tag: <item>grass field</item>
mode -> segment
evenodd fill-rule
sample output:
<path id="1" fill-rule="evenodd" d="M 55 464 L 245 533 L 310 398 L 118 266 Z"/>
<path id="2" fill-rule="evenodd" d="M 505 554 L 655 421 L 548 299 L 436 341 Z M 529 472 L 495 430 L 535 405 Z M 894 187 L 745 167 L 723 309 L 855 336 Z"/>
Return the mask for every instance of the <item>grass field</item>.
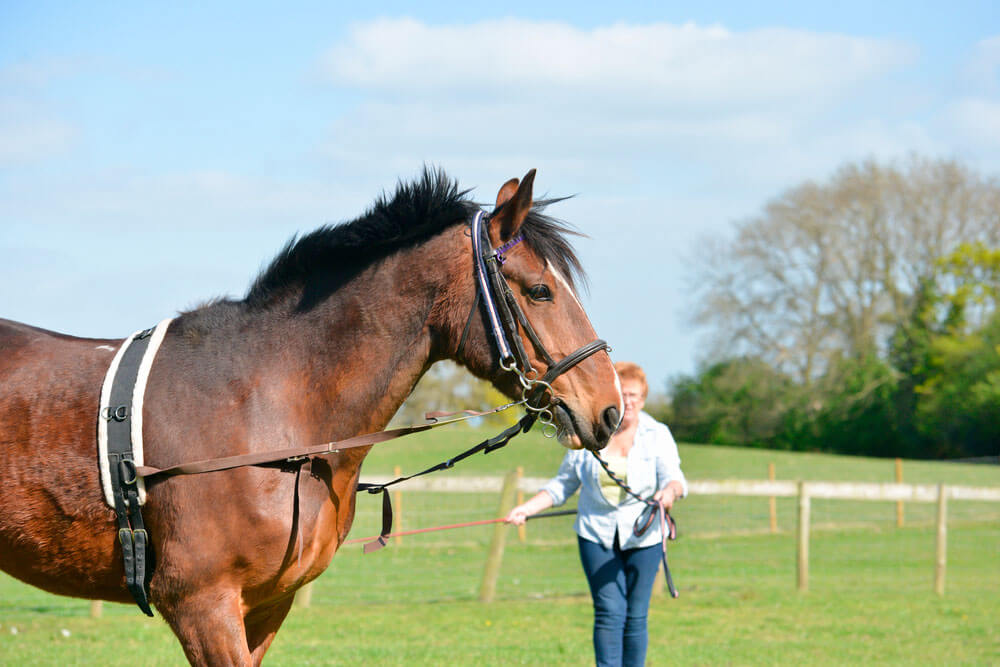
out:
<path id="1" fill-rule="evenodd" d="M 651 608 L 649 664 L 997 664 L 1000 653 L 1000 504 L 951 502 L 949 510 L 947 593 L 941 598 L 932 592 L 934 546 L 933 505 L 907 504 L 905 528 L 895 528 L 895 504 L 814 500 L 809 592 L 800 594 L 795 587 L 794 506 L 779 501 L 779 534 L 768 534 L 766 499 L 711 497 L 686 498 L 675 510 L 683 536 L 671 546 L 670 561 L 681 599 L 655 598 Z M 529 523 L 527 543 L 509 542 L 494 604 L 476 602 L 491 526 L 412 537 L 374 555 L 362 556 L 358 547 L 345 549 L 315 585 L 311 607 L 292 611 L 265 662 L 272 665 L 411 664 L 432 665 L 591 664 L 589 595 L 578 561 L 569 517 Z M 51 596 L 0 574 L 0 665 L 185 664 L 178 644 L 161 620 L 144 618 L 134 606 L 105 603 L 103 619 L 88 618 L 89 602 Z M 682 445 L 684 468 L 690 478 L 765 478 L 768 460 L 774 462 L 780 479 L 893 481 L 892 461 Z M 407 528 L 497 516 L 495 494 L 404 494 Z M 447 435 L 386 444 L 367 461 L 365 472 L 386 474 L 397 464 L 411 472 L 448 456 L 486 433 L 456 429 Z M 446 474 L 498 474 L 521 464 L 530 477 L 552 474 L 562 455 L 558 446 L 532 434 L 494 454 L 470 460 Z M 906 461 L 905 482 L 1000 486 L 1000 467 Z M 354 535 L 368 534 L 377 524 L 377 500 L 363 496 Z"/>

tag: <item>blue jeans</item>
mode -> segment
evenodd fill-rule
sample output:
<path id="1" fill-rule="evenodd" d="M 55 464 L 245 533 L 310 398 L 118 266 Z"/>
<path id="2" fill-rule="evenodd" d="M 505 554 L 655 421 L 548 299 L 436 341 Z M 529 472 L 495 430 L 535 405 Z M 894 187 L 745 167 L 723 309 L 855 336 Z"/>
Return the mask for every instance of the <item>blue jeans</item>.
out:
<path id="1" fill-rule="evenodd" d="M 602 545 L 577 537 L 582 565 L 590 587 L 594 609 L 593 641 L 597 666 L 634 667 L 644 665 L 648 642 L 647 615 L 654 580 L 661 558 L 662 546 L 658 545 L 621 551 L 616 538 L 612 549 L 606 549 Z"/>

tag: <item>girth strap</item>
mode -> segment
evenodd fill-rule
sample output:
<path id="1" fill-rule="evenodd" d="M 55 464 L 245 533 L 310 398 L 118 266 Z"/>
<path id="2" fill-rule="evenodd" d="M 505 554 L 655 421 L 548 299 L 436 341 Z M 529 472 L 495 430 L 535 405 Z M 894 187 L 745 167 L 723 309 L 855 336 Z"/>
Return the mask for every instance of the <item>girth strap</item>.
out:
<path id="1" fill-rule="evenodd" d="M 148 329 L 137 334 L 124 344 L 126 348 L 122 353 L 111 386 L 109 405 L 102 412 L 100 418 L 107 421 L 107 453 L 114 504 L 122 553 L 126 587 L 144 614 L 153 616 L 148 600 L 147 581 L 148 569 L 151 565 L 151 547 L 141 514 L 137 474 L 132 439 L 132 421 L 134 416 L 133 395 L 141 363 L 149 345 L 153 329 Z"/>

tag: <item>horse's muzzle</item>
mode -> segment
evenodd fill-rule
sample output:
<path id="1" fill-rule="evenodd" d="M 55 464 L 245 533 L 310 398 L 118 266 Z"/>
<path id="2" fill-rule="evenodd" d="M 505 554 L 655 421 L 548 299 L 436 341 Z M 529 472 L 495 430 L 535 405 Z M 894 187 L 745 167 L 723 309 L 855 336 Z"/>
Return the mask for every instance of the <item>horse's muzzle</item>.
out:
<path id="1" fill-rule="evenodd" d="M 602 411 L 600 419 L 596 424 L 592 424 L 582 419 L 577 411 L 573 410 L 565 403 L 557 398 L 553 400 L 553 412 L 558 428 L 558 436 L 562 445 L 570 449 L 585 449 L 597 451 L 605 447 L 620 424 L 621 417 L 617 406 L 609 406 Z"/>

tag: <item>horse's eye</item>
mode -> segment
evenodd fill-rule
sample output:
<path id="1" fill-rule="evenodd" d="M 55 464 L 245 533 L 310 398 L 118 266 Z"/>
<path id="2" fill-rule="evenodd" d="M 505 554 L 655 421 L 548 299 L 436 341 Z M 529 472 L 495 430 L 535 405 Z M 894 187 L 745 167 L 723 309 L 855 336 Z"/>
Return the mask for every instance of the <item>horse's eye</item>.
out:
<path id="1" fill-rule="evenodd" d="M 548 286 L 544 284 L 538 284 L 528 288 L 528 296 L 535 301 L 552 301 L 552 295 Z"/>

